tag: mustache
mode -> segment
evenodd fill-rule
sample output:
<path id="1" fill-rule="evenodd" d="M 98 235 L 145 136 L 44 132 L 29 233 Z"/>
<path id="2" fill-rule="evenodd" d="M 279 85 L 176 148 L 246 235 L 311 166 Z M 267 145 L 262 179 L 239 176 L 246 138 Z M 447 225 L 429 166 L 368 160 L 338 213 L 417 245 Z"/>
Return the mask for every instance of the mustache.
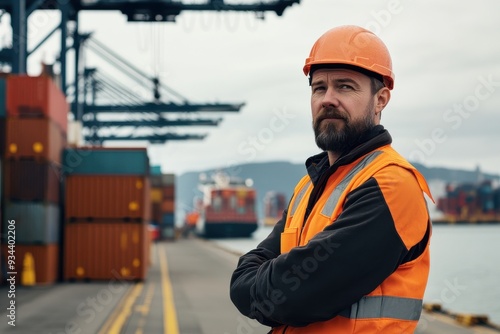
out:
<path id="1" fill-rule="evenodd" d="M 335 108 L 326 108 L 321 111 L 317 116 L 315 120 L 315 124 L 319 124 L 322 121 L 326 119 L 341 119 L 347 122 L 348 122 L 348 115 L 345 113 Z"/>

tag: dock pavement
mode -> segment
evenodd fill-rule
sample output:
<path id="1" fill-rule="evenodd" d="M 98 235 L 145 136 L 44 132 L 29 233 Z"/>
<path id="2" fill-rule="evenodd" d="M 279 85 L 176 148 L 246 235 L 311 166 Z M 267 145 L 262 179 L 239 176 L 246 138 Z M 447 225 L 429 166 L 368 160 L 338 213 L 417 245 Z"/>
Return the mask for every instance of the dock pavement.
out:
<path id="1" fill-rule="evenodd" d="M 0 333 L 85 334 L 241 334 L 266 334 L 270 329 L 240 315 L 229 299 L 229 280 L 238 260 L 238 255 L 228 251 L 210 241 L 193 238 L 154 243 L 152 247 L 151 265 L 145 282 L 131 282 L 122 280 L 119 276 L 107 282 L 98 282 L 58 283 L 50 286 L 16 287 L 15 327 L 8 324 L 7 296 L 9 288 L 5 285 L 0 287 Z M 420 334 L 496 334 L 500 332 L 481 326 L 464 327 L 458 324 L 450 317 L 437 313 L 424 312 L 416 332 Z"/>

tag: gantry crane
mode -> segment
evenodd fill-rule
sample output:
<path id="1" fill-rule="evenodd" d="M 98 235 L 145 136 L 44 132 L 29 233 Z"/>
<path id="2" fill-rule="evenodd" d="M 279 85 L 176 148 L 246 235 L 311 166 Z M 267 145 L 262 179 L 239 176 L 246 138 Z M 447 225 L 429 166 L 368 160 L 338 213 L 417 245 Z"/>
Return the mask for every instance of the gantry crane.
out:
<path id="1" fill-rule="evenodd" d="M 10 14 L 12 29 L 12 47 L 0 49 L 0 64 L 10 64 L 13 73 L 26 74 L 28 57 L 42 45 L 57 31 L 61 31 L 60 48 L 61 85 L 66 95 L 72 96 L 72 110 L 75 120 L 81 121 L 87 130 L 89 138 L 104 140 L 147 140 L 154 143 L 159 143 L 171 140 L 202 139 L 205 134 L 178 134 L 169 132 L 170 127 L 187 126 L 217 126 L 222 118 L 215 119 L 194 117 L 170 118 L 164 114 L 177 113 L 192 113 L 196 115 L 202 112 L 239 112 L 245 103 L 193 103 L 161 82 L 159 78 L 148 75 L 119 56 L 100 42 L 91 38 L 91 34 L 80 34 L 78 27 L 78 12 L 88 10 L 98 10 L 119 11 L 127 16 L 128 21 L 157 22 L 175 22 L 177 16 L 184 11 L 214 11 L 218 12 L 235 11 L 254 12 L 259 19 L 263 19 L 266 12 L 274 12 L 280 17 L 286 9 L 294 4 L 299 4 L 300 0 L 257 1 L 242 3 L 228 3 L 223 0 L 209 0 L 197 3 L 179 0 L 26 0 L 0 0 L 0 21 L 5 13 Z M 80 53 L 82 45 L 87 45 L 92 51 L 111 62 L 112 66 L 120 66 L 123 72 L 141 82 L 151 86 L 154 98 L 150 101 L 144 101 L 97 69 L 89 68 L 80 71 Z M 55 10 L 61 11 L 61 22 L 31 49 L 27 51 L 27 18 L 36 10 Z M 74 83 L 68 86 L 66 77 L 67 67 L 66 54 L 69 48 L 74 49 Z M 124 127 L 135 129 L 150 129 L 137 135 L 137 131 L 125 136 L 118 135 L 112 131 Z M 162 101 L 162 91 L 167 92 L 170 97 L 176 97 L 178 101 Z M 107 95 L 109 103 L 96 103 L 98 94 Z M 104 129 L 106 136 L 98 135 L 99 129 Z M 67 24 L 72 21 L 74 29 L 70 31 Z M 70 36 L 73 41 L 72 45 L 67 46 L 67 41 Z M 106 114 L 107 118 L 99 117 Z M 117 118 L 111 115 L 122 116 Z"/>

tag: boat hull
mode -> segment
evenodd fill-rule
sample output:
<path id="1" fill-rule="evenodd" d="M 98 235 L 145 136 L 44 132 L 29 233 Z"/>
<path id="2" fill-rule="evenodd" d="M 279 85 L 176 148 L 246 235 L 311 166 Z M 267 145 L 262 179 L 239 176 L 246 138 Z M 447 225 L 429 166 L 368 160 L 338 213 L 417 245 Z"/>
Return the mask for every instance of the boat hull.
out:
<path id="1" fill-rule="evenodd" d="M 245 238 L 250 237 L 253 232 L 255 232 L 258 226 L 257 222 L 248 223 L 236 222 L 205 222 L 203 234 L 204 238 Z"/>

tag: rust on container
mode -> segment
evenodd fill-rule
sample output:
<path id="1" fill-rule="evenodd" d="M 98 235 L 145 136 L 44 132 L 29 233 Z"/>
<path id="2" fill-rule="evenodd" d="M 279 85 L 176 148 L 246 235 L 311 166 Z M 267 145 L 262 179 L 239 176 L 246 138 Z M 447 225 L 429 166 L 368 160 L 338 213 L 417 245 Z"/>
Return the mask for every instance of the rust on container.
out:
<path id="1" fill-rule="evenodd" d="M 67 120 L 69 108 L 65 95 L 56 85 L 50 77 L 45 76 L 33 77 L 25 75 L 12 75 L 7 78 L 6 93 L 6 109 L 8 117 L 19 117 L 41 116 L 53 119 L 63 132 L 67 134 Z"/>
<path id="2" fill-rule="evenodd" d="M 139 280 L 145 280 L 148 266 L 149 243 L 148 224 L 111 222 L 102 220 L 90 223 L 68 223 L 65 227 L 64 262 L 64 280 L 108 280 L 112 279 Z"/>
<path id="3" fill-rule="evenodd" d="M 57 244 L 37 245 L 29 245 L 15 244 L 15 270 L 9 270 L 17 273 L 16 278 L 16 284 L 20 284 L 23 282 L 23 278 L 32 277 L 34 276 L 36 285 L 43 285 L 55 283 L 58 279 L 59 257 L 59 247 Z M 4 263 L 8 263 L 7 258 L 9 249 L 7 245 L 2 245 L 2 254 Z M 30 256 L 33 262 L 29 260 Z"/>
<path id="4" fill-rule="evenodd" d="M 6 118 L 6 131 L 5 156 L 8 158 L 31 158 L 42 159 L 60 163 L 62 151 L 66 144 L 66 136 L 59 128 L 54 121 L 44 118 Z"/>
<path id="5" fill-rule="evenodd" d="M 104 219 L 128 219 L 138 221 L 146 221 L 150 219 L 151 213 L 150 190 L 149 181 L 146 176 L 102 175 L 67 175 L 65 183 L 65 216 L 67 220 L 78 220 L 85 219 L 89 220 Z"/>
<path id="6" fill-rule="evenodd" d="M 40 201 L 54 203 L 59 203 L 60 183 L 61 171 L 60 166 L 54 163 L 45 161 L 39 161 L 31 159 L 18 159 L 14 160 L 7 160 L 4 164 L 4 195 L 6 199 L 13 201 Z"/>

